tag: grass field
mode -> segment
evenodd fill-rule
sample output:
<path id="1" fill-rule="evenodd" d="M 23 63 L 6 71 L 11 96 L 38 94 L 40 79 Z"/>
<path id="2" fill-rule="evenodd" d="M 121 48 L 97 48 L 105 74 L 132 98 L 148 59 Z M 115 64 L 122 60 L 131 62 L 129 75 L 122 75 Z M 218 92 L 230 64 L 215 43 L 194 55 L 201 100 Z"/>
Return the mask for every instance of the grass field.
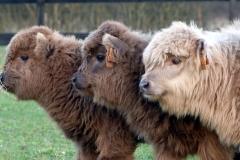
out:
<path id="1" fill-rule="evenodd" d="M 21 102 L 23 101 L 17 102 L 14 96 L 5 92 L 0 87 L 0 160 L 74 160 L 75 156 L 75 148 L 71 141 L 66 139 L 61 132 L 40 106 L 33 101 Z M 153 155 L 152 146 L 145 144 L 141 144 L 137 149 L 135 153 L 136 160 L 152 160 Z M 5 56 L 5 47 L 0 47 L 0 72 L 2 69 L 3 63 Z M 198 160 L 198 158 L 193 156 L 189 156 L 187 160 Z"/>

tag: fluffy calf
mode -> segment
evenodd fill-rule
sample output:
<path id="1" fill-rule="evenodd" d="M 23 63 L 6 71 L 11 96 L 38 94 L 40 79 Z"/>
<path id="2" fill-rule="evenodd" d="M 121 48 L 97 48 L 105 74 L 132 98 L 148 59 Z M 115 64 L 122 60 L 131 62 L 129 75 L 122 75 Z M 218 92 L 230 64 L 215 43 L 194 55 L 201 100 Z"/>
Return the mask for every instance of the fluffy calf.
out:
<path id="1" fill-rule="evenodd" d="M 35 26 L 31 28 L 21 31 L 13 37 L 7 49 L 7 55 L 1 80 L 5 89 L 10 92 L 15 94 L 19 100 L 34 100 L 40 104 L 61 129 L 65 135 L 75 143 L 78 149 L 77 160 L 132 160 L 134 151 L 136 147 L 136 143 L 135 138 L 129 129 L 123 118 L 115 111 L 106 110 L 106 108 L 97 106 L 88 99 L 80 97 L 71 85 L 71 77 L 77 70 L 81 63 L 80 48 L 83 42 L 77 40 L 73 37 L 65 37 L 56 32 L 54 32 L 48 28 Z"/>
<path id="2" fill-rule="evenodd" d="M 215 130 L 222 142 L 230 146 L 232 145 L 236 146 L 240 145 L 240 86 L 238 83 L 240 76 L 240 41 L 239 20 L 232 25 L 227 27 L 219 31 L 213 32 L 202 31 L 193 24 L 189 26 L 181 22 L 175 22 L 168 28 L 157 33 L 147 47 L 143 54 L 143 60 L 146 70 L 144 75 L 140 84 L 145 97 L 159 101 L 163 109 L 179 117 L 187 115 L 199 116 L 202 123 L 212 129 Z"/>
<path id="3" fill-rule="evenodd" d="M 93 97 L 94 102 L 111 108 L 115 108 L 124 115 L 133 132 L 141 136 L 148 142 L 153 145 L 156 159 L 161 160 L 176 160 L 185 159 L 188 154 L 198 154 L 202 160 L 224 160 L 232 158 L 232 154 L 231 149 L 221 145 L 216 134 L 208 130 L 197 121 L 190 117 L 177 120 L 177 118 L 162 112 L 158 104 L 149 102 L 141 96 L 138 86 L 140 77 L 144 71 L 142 60 L 142 52 L 149 42 L 152 36 L 132 31 L 120 23 L 111 21 L 107 21 L 101 25 L 98 29 L 94 31 L 84 40 L 82 48 L 82 56 L 85 58 L 79 70 L 73 79 L 75 87 L 79 89 L 80 94 L 91 97 Z"/>

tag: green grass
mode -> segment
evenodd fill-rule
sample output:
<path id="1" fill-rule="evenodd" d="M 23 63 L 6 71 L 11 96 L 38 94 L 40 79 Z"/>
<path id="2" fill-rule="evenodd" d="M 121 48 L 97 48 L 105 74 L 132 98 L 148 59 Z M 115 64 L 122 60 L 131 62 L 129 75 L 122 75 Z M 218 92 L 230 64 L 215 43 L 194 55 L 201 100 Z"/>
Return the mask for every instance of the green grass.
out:
<path id="1" fill-rule="evenodd" d="M 74 160 L 75 158 L 76 149 L 71 141 L 66 139 L 62 133 L 57 127 L 55 123 L 53 122 L 39 105 L 32 101 L 22 102 L 24 101 L 17 102 L 14 95 L 9 94 L 4 91 L 0 87 L 0 160 Z M 152 160 L 153 155 L 153 151 L 151 146 L 146 144 L 140 144 L 135 153 L 136 160 Z M 0 47 L 0 72 L 2 68 L 5 57 L 5 47 Z M 198 160 L 198 157 L 189 156 L 187 160 Z"/>

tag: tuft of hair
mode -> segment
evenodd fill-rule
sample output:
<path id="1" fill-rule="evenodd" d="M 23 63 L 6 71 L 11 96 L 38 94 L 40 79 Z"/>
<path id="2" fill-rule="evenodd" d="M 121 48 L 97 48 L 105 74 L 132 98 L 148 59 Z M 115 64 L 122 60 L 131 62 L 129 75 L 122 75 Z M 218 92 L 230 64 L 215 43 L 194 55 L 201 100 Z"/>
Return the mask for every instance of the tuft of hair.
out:
<path id="1" fill-rule="evenodd" d="M 165 61 L 167 57 L 167 53 L 175 54 L 177 56 L 183 56 L 188 57 L 190 56 L 188 52 L 187 51 L 186 53 L 184 48 L 190 48 L 193 50 L 192 46 L 193 46 L 197 45 L 195 43 L 197 39 L 202 37 L 202 29 L 197 27 L 195 23 L 192 21 L 189 26 L 185 23 L 184 22 L 174 21 L 169 28 L 166 28 L 161 30 L 154 35 L 152 39 L 150 44 L 146 47 L 143 53 L 143 60 L 146 69 L 147 67 L 150 71 L 154 66 L 159 65 L 163 66 Z M 157 46 L 161 46 L 161 48 L 159 47 Z"/>
<path id="2" fill-rule="evenodd" d="M 90 52 L 90 50 L 97 47 L 102 44 L 102 39 L 105 34 L 108 34 L 118 38 L 119 39 L 125 42 L 129 45 L 130 48 L 134 48 L 138 43 L 139 39 L 141 39 L 144 41 L 148 41 L 150 40 L 152 36 L 149 34 L 144 34 L 140 32 L 142 31 L 134 31 L 130 28 L 126 26 L 120 22 L 109 20 L 104 22 L 99 26 L 99 28 L 92 32 L 84 39 L 82 47 L 83 55 L 84 53 L 84 51 Z"/>

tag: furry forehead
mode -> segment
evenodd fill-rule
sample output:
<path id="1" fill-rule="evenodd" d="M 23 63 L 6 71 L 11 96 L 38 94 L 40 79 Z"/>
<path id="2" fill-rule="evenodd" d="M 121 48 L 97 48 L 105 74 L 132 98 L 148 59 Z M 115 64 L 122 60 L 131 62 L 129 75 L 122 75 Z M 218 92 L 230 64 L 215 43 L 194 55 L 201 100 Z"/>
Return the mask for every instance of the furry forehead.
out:
<path id="1" fill-rule="evenodd" d="M 105 21 L 107 22 L 103 22 L 101 26 L 97 29 L 89 34 L 88 37 L 86 37 L 84 41 L 81 49 L 82 51 L 82 57 L 85 57 L 86 53 L 102 44 L 103 44 L 102 38 L 103 40 L 104 35 L 108 34 L 122 41 L 132 48 L 134 48 L 139 42 L 143 42 L 147 41 L 147 42 L 153 37 L 149 34 L 144 34 L 140 31 L 135 31 L 121 23 L 116 21 Z"/>
<path id="2" fill-rule="evenodd" d="M 239 31 L 240 27 L 240 19 L 237 19 L 233 21 L 231 25 L 221 28 L 221 31 L 228 32 L 236 32 L 236 30 Z"/>
<path id="3" fill-rule="evenodd" d="M 129 29 L 123 24 L 119 22 L 115 21 L 111 21 L 110 20 L 103 22 L 99 27 L 99 28 L 91 32 L 84 40 L 83 44 L 81 48 L 83 54 L 84 54 L 83 52 L 85 51 L 89 52 L 92 48 L 96 48 L 97 47 L 101 44 L 102 44 L 102 40 L 103 36 L 107 33 L 113 36 L 117 37 L 122 38 Z"/>
<path id="4" fill-rule="evenodd" d="M 143 56 L 143 61 L 145 65 L 146 68 L 152 67 L 156 65 L 164 65 L 164 61 L 166 60 L 168 52 L 169 53 L 170 53 L 177 56 L 183 56 L 188 57 L 191 51 L 193 51 L 196 47 L 196 41 L 202 37 L 202 29 L 197 28 L 193 21 L 189 26 L 182 22 L 173 22 L 169 28 L 162 29 L 162 30 L 156 33 L 151 41 L 144 51 Z"/>
<path id="5" fill-rule="evenodd" d="M 11 49 L 13 51 L 19 49 L 27 50 L 27 49 L 31 48 L 31 45 L 35 45 L 36 42 L 35 41 L 37 33 L 39 33 L 39 32 L 45 35 L 50 35 L 52 32 L 53 31 L 49 28 L 45 26 L 32 26 L 34 27 L 24 29 L 18 32 L 11 40 L 7 48 L 8 53 Z"/>

